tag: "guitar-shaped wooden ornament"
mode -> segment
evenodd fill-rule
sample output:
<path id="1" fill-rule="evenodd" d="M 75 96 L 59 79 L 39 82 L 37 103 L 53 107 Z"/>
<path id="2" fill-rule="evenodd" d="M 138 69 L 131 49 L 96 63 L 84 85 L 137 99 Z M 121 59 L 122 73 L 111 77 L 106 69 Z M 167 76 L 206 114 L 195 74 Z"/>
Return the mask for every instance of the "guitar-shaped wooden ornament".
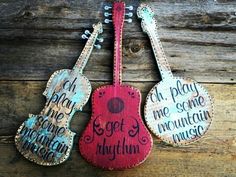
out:
<path id="1" fill-rule="evenodd" d="M 145 121 L 152 132 L 166 142 L 173 145 L 184 145 L 196 141 L 206 133 L 212 121 L 213 113 L 212 101 L 207 91 L 198 83 L 192 80 L 173 76 L 162 47 L 157 31 L 157 23 L 154 17 L 154 13 L 150 7 L 144 4 L 143 4 L 138 7 L 137 12 L 138 17 L 142 19 L 141 26 L 143 31 L 147 33 L 150 39 L 152 47 L 158 66 L 162 79 L 162 81 L 155 85 L 148 94 L 144 110 Z"/>
<path id="2" fill-rule="evenodd" d="M 82 73 L 94 46 L 100 49 L 100 45 L 96 41 L 102 42 L 103 38 L 98 38 L 98 36 L 103 30 L 100 22 L 92 26 L 94 29 L 92 35 L 87 29 L 82 36 L 83 39 L 88 38 L 85 46 L 81 54 L 72 70 L 65 69 L 54 72 L 47 84 L 46 89 L 43 94 L 47 100 L 44 108 L 39 115 L 29 115 L 29 117 L 19 128 L 15 137 L 16 147 L 25 158 L 40 165 L 50 166 L 59 164 L 65 161 L 69 157 L 72 147 L 75 133 L 70 130 L 69 127 L 71 119 L 76 111 L 81 110 L 88 100 L 91 93 L 91 85 L 89 81 Z M 90 37 L 86 36 L 90 34 Z"/>
<path id="3" fill-rule="evenodd" d="M 104 16 L 112 15 L 112 19 L 113 20 L 105 20 L 105 22 L 113 21 L 115 37 L 114 44 L 114 52 L 113 85 L 109 85 L 103 86 L 95 90 L 92 95 L 92 117 L 81 137 L 79 141 L 79 148 L 82 156 L 89 162 L 98 167 L 99 167 L 111 170 L 116 169 L 124 169 L 136 166 L 145 161 L 150 152 L 152 145 L 152 138 L 144 124 L 140 115 L 140 111 L 141 95 L 139 90 L 131 86 L 122 84 L 121 73 L 122 69 L 122 35 L 125 12 L 125 4 L 122 2 L 113 2 L 113 8 L 105 5 L 105 9 L 112 9 L 112 14 L 106 12 Z M 128 16 L 132 16 L 132 13 L 127 13 Z M 129 6 L 128 9 L 132 9 L 132 6 Z M 131 22 L 128 18 L 126 21 Z"/>

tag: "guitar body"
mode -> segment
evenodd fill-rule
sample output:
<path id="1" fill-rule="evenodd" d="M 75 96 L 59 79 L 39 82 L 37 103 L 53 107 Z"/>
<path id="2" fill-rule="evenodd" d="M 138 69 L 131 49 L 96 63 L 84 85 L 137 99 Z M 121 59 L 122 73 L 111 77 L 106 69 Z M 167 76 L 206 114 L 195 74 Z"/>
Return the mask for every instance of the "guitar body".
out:
<path id="1" fill-rule="evenodd" d="M 70 94 L 71 100 L 77 100 L 73 102 L 77 103 L 72 107 L 76 110 L 74 111 L 81 109 L 85 105 L 88 100 L 91 93 L 92 89 L 91 85 L 88 79 L 82 74 L 77 72 L 75 73 L 68 69 L 62 69 L 64 70 L 60 70 L 53 73 L 48 82 L 45 90 L 42 94 L 48 99 L 52 97 L 54 92 L 61 92 L 61 94 L 65 93 Z"/>
<path id="2" fill-rule="evenodd" d="M 212 101 L 210 96 L 206 90 L 201 85 L 191 79 L 187 79 L 176 77 L 163 80 L 154 86 L 149 93 L 146 99 L 146 102 L 144 110 L 144 117 L 147 125 L 151 131 L 161 139 L 166 142 L 175 145 L 183 145 L 188 144 L 194 142 L 200 138 L 205 134 L 209 127 L 212 121 L 213 112 Z"/>
<path id="3" fill-rule="evenodd" d="M 92 116 L 90 121 L 82 135 L 79 142 L 79 148 L 82 156 L 89 162 L 96 166 L 110 170 L 115 169 L 122 169 L 134 167 L 144 161 L 150 153 L 152 145 L 152 139 L 141 118 L 140 113 L 140 107 L 141 97 L 139 90 L 127 85 L 120 85 L 116 86 L 112 85 L 103 86 L 95 90 L 92 96 Z"/>
<path id="4" fill-rule="evenodd" d="M 81 109 L 88 100 L 91 92 L 91 85 L 87 78 L 81 74 L 71 74 L 71 70 L 59 70 L 54 73 L 49 80 L 47 87 L 44 93 L 47 99 L 46 105 L 44 109 L 40 115 L 31 115 L 20 127 L 17 132 L 15 139 L 17 149 L 21 152 L 23 156 L 29 160 L 41 165 L 56 165 L 61 163 L 65 161 L 69 157 L 72 147 L 75 133 L 70 131 L 69 127 L 69 123 L 71 118 L 78 109 Z"/>
<path id="5" fill-rule="evenodd" d="M 30 117 L 21 125 L 17 131 L 17 136 L 16 134 L 15 140 L 16 146 L 19 152 L 27 159 L 40 165 L 50 166 L 55 165 L 62 163 L 67 160 L 70 154 L 71 148 L 73 144 L 73 139 L 75 134 L 65 127 L 62 127 L 58 125 L 54 125 L 52 120 L 48 117 L 43 115 L 30 115 Z M 62 136 L 60 132 L 64 133 Z M 61 135 L 58 137 L 54 137 L 56 136 Z"/>
<path id="6" fill-rule="evenodd" d="M 73 145 L 73 141 L 75 133 L 70 130 L 70 122 L 75 112 L 81 110 L 88 100 L 92 89 L 89 81 L 82 73 L 97 38 L 98 34 L 102 33 L 102 23 L 98 23 L 92 27 L 94 27 L 94 31 L 89 38 L 80 56 L 72 70 L 66 69 L 60 70 L 53 73 L 48 82 L 45 90 L 43 94 L 46 98 L 46 103 L 44 108 L 39 115 L 29 115 L 29 118 L 18 128 L 15 138 L 15 143 L 17 148 L 22 155 L 29 160 L 41 165 L 49 166 L 56 165 L 63 163 L 69 156 Z"/>

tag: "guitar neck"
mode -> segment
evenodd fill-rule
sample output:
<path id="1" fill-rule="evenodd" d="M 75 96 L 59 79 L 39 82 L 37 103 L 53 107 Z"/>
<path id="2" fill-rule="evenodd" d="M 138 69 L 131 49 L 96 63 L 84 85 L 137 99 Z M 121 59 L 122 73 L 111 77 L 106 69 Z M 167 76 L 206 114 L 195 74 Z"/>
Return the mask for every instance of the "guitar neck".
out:
<path id="1" fill-rule="evenodd" d="M 124 21 L 125 5 L 125 3 L 123 2 L 114 2 L 113 5 L 113 10 L 112 15 L 114 30 L 115 37 L 114 44 L 114 58 L 113 77 L 113 84 L 116 85 L 121 85 L 122 81 L 122 37 Z"/>
<path id="2" fill-rule="evenodd" d="M 82 51 L 76 63 L 73 68 L 73 71 L 77 73 L 77 72 L 82 74 L 84 68 L 87 63 L 88 60 L 94 47 L 94 45 L 98 36 L 98 32 L 96 31 L 94 31 L 88 39 L 85 46 Z"/>
<path id="3" fill-rule="evenodd" d="M 150 39 L 151 43 L 155 58 L 159 68 L 162 79 L 166 78 L 173 77 L 170 67 L 168 62 L 164 51 L 158 34 L 157 29 L 157 24 L 155 19 L 148 14 L 144 14 L 146 13 L 142 14 L 144 15 L 142 19 L 142 26 L 143 30 L 145 29 Z"/>

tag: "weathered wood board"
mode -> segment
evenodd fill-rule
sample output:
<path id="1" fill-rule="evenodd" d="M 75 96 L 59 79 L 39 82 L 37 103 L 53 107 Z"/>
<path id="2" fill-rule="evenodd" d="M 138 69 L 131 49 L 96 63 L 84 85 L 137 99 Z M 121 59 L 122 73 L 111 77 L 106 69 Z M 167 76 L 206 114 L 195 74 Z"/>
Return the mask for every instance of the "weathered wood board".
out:
<path id="1" fill-rule="evenodd" d="M 236 176 L 236 110 L 235 106 L 236 94 L 236 14 L 236 2 L 231 0 L 181 1 L 168 0 L 144 1 L 154 9 L 159 26 L 159 35 L 174 75 L 191 78 L 203 84 L 208 90 L 214 100 L 214 119 L 207 135 L 197 142 L 181 148 L 171 147 L 154 138 L 154 146 L 149 158 L 139 167 L 123 171 L 104 171 L 88 164 L 80 155 L 77 149 L 77 143 L 80 136 L 91 116 L 91 104 L 87 104 L 82 112 L 75 115 L 71 123 L 71 129 L 77 133 L 72 154 L 68 161 L 57 167 L 41 167 L 25 160 L 16 150 L 13 139 L 17 129 L 27 116 L 29 112 L 37 113 L 44 107 L 45 99 L 42 94 L 50 75 L 58 69 L 72 68 L 85 43 L 79 38 L 85 28 L 91 28 L 91 24 L 103 19 L 102 14 L 104 2 L 100 1 L 46 1 L 2 0 L 0 4 L 0 128 L 0 176 L 25 176 L 54 176 L 59 174 L 70 177 L 75 176 L 156 176 L 225 176 L 230 177 Z M 123 81 L 141 90 L 143 101 L 149 91 L 161 79 L 156 67 L 148 37 L 142 33 L 139 20 L 134 17 L 134 23 L 125 26 L 123 41 Z M 104 44 L 102 49 L 92 54 L 84 73 L 91 81 L 93 89 L 112 82 L 113 34 L 111 26 L 104 26 Z M 139 1 L 126 1 L 126 5 L 132 3 L 137 8 Z"/>

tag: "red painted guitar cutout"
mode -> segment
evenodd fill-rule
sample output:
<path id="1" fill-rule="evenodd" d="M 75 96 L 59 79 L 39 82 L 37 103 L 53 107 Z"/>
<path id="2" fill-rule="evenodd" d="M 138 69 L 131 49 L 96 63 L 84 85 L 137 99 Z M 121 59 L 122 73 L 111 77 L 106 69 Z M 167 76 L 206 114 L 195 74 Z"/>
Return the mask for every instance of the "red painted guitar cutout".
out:
<path id="1" fill-rule="evenodd" d="M 109 85 L 103 86 L 95 90 L 92 96 L 92 116 L 90 121 L 82 135 L 79 141 L 79 148 L 82 156 L 89 162 L 96 166 L 110 170 L 117 169 L 124 169 L 136 166 L 145 161 L 151 150 L 152 144 L 152 138 L 145 126 L 140 115 L 140 111 L 141 95 L 139 90 L 128 85 L 123 85 L 121 77 L 122 43 L 122 36 L 125 8 L 125 4 L 122 2 L 113 2 L 113 23 L 115 32 L 114 51 L 114 62 L 113 85 Z"/>

